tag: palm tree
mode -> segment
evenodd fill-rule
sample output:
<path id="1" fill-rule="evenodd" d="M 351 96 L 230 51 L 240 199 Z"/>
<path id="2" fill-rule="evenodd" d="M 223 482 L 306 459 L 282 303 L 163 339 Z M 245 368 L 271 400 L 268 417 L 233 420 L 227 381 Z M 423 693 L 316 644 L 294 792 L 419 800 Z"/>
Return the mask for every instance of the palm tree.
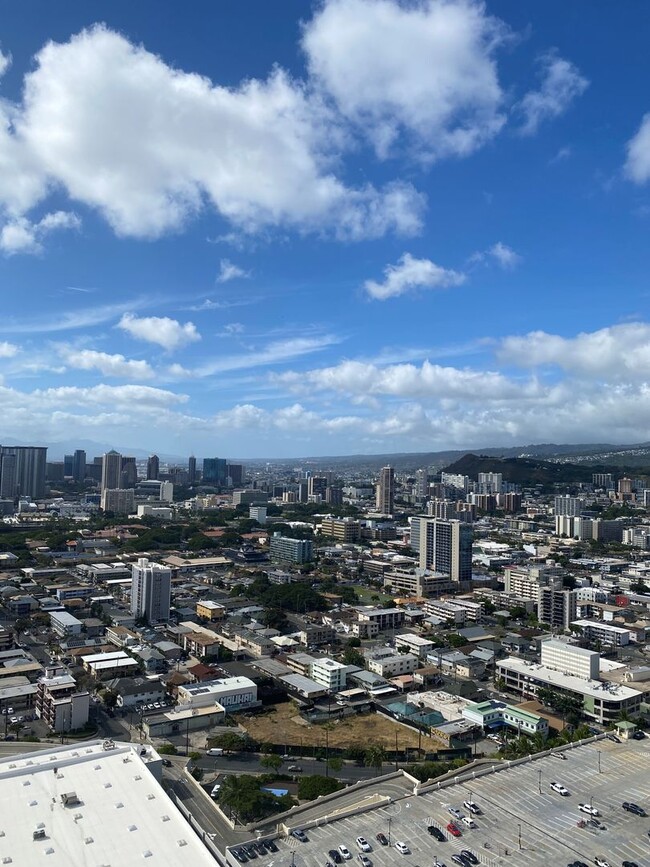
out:
<path id="1" fill-rule="evenodd" d="M 386 759 L 386 751 L 382 744 L 372 744 L 365 750 L 364 762 L 366 766 L 375 768 L 379 774 Z"/>

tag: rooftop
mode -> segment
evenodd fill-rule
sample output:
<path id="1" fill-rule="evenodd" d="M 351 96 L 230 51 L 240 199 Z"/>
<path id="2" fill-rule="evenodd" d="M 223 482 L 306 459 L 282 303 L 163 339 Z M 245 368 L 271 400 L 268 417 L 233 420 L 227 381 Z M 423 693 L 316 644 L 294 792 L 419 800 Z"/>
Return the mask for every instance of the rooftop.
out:
<path id="1" fill-rule="evenodd" d="M 580 677 L 563 673 L 536 663 L 530 663 L 524 660 L 513 657 L 509 657 L 501 661 L 497 662 L 497 666 L 506 667 L 510 670 L 529 676 L 533 679 L 539 679 L 552 686 L 573 691 L 589 697 L 614 701 L 618 701 L 638 695 L 639 691 L 625 686 L 593 680 L 586 680 Z"/>

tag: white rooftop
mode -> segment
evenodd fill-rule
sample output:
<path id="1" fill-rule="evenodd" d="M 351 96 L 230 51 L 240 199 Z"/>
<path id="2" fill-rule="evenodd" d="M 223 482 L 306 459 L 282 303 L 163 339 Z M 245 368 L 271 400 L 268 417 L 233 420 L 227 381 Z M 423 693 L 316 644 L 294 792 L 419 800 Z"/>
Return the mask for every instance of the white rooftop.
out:
<path id="1" fill-rule="evenodd" d="M 160 756 L 149 746 L 142 758 L 134 745 L 109 742 L 107 750 L 100 741 L 23 754 L 0 761 L 0 851 L 4 862 L 17 866 L 45 863 L 50 867 L 69 867 L 73 865 L 119 865 L 123 867 L 144 863 L 174 867 L 179 864 L 214 865 L 214 859 L 189 826 L 154 776 L 160 765 Z M 63 797 L 73 792 L 79 801 L 64 804 Z"/>
<path id="2" fill-rule="evenodd" d="M 545 682 L 549 685 L 573 691 L 583 695 L 610 701 L 619 701 L 637 696 L 640 691 L 609 682 L 604 682 L 593 680 L 586 680 L 581 677 L 565 674 L 554 669 L 548 668 L 538 663 L 531 663 L 511 656 L 497 662 L 497 666 L 502 666 L 506 668 Z"/>
<path id="3" fill-rule="evenodd" d="M 599 629 L 603 629 L 610 632 L 617 633 L 629 633 L 629 630 L 624 628 L 613 625 L 602 621 L 590 620 L 584 619 L 586 620 L 578 620 L 572 621 L 572 625 L 578 625 L 582 627 L 593 627 Z"/>

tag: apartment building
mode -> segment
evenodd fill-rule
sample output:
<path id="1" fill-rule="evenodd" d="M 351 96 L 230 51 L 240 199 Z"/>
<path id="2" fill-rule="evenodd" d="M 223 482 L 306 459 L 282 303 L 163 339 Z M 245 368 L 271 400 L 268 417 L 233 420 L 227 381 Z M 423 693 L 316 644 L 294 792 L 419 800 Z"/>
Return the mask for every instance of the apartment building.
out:
<path id="1" fill-rule="evenodd" d="M 81 728 L 88 722 L 90 702 L 90 697 L 88 691 L 78 691 L 75 679 L 61 667 L 47 668 L 45 676 L 38 680 L 35 709 L 37 717 L 43 720 L 53 732 L 60 733 L 70 732 Z"/>
<path id="2" fill-rule="evenodd" d="M 359 624 L 371 624 L 375 628 L 377 633 L 395 629 L 402 625 L 404 621 L 404 611 L 399 608 L 367 608 L 357 608 Z"/>
<path id="3" fill-rule="evenodd" d="M 585 619 L 573 620 L 571 625 L 579 627 L 584 638 L 591 642 L 598 642 L 604 647 L 618 647 L 627 646 L 630 642 L 632 635 L 631 631 L 628 629 L 599 621 Z"/>
<path id="4" fill-rule="evenodd" d="M 326 657 L 325 658 L 315 659 L 312 664 L 310 674 L 311 679 L 317 683 L 323 686 L 330 692 L 338 692 L 345 689 L 348 666 Z"/>
<path id="5" fill-rule="evenodd" d="M 350 517 L 342 518 L 335 518 L 330 515 L 322 519 L 320 527 L 322 534 L 331 537 L 340 542 L 351 543 L 359 540 L 361 531 L 360 522 Z"/>
<path id="6" fill-rule="evenodd" d="M 413 673 L 420 665 L 420 661 L 418 657 L 410 653 L 399 653 L 385 656 L 381 655 L 375 657 L 371 656 L 367 658 L 367 670 L 384 678 L 389 678 L 401 675 Z"/>

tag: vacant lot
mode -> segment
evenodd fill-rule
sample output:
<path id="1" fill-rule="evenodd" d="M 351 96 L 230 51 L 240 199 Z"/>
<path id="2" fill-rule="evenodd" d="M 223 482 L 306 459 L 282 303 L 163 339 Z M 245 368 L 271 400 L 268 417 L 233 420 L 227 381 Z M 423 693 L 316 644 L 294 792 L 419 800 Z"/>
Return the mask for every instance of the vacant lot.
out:
<path id="1" fill-rule="evenodd" d="M 344 720 L 329 723 L 329 746 L 342 748 L 357 747 L 365 748 L 372 744 L 380 744 L 389 749 L 395 749 L 397 734 L 397 748 L 418 747 L 418 734 L 410 729 L 376 713 L 348 717 Z M 295 706 L 289 701 L 278 705 L 268 713 L 251 718 L 237 716 L 237 722 L 244 727 L 253 738 L 261 742 L 298 746 L 305 745 L 325 748 L 326 732 L 322 725 L 309 725 L 297 714 Z M 428 737 L 422 736 L 422 749 L 431 749 L 433 743 Z"/>

